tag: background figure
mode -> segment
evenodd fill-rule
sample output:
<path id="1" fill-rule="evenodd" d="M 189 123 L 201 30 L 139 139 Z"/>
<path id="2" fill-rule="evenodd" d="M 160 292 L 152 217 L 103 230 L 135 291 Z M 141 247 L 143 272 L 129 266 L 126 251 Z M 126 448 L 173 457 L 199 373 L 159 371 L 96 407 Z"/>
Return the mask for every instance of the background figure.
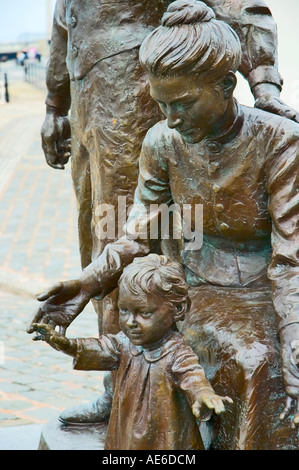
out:
<path id="1" fill-rule="evenodd" d="M 50 57 L 47 73 L 48 96 L 46 101 L 47 109 L 46 119 L 42 129 L 42 143 L 47 162 L 53 168 L 62 169 L 72 154 L 72 174 L 78 205 L 78 224 L 81 259 L 83 268 L 99 255 L 110 239 L 101 239 L 97 229 L 100 219 L 100 204 L 113 204 L 117 215 L 118 197 L 125 196 L 127 207 L 132 203 L 138 175 L 138 159 L 143 139 L 148 129 L 162 117 L 158 108 L 150 97 L 146 79 L 138 59 L 139 46 L 148 32 L 157 27 L 164 12 L 171 2 L 167 0 L 131 0 L 119 2 L 93 0 L 86 5 L 79 0 L 58 0 L 55 9 Z M 238 33 L 242 46 L 242 61 L 239 70 L 248 81 L 258 106 L 293 119 L 299 118 L 295 112 L 279 101 L 282 81 L 277 69 L 277 47 L 276 26 L 269 10 L 262 0 L 242 0 L 236 1 L 208 0 L 207 4 L 214 8 L 217 18 L 228 22 Z M 102 302 L 92 301 L 99 316 L 99 333 L 115 333 L 119 330 L 117 308 L 117 290 Z M 107 418 L 111 401 L 105 396 L 102 404 L 99 400 L 89 409 L 80 410 L 74 417 L 75 421 L 95 421 Z M 66 413 L 63 417 L 68 421 L 73 419 Z M 68 115 L 70 109 L 70 122 Z"/>

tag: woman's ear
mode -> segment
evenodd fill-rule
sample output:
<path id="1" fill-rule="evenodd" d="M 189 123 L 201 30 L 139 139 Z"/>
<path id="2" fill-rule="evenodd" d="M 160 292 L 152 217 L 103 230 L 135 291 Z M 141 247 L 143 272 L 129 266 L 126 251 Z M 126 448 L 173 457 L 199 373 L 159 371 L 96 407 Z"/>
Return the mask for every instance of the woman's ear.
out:
<path id="1" fill-rule="evenodd" d="M 179 321 L 184 320 L 185 314 L 185 313 L 189 311 L 190 307 L 190 301 L 189 296 L 185 301 L 181 303 L 176 305 L 175 308 L 174 320 L 175 322 Z"/>
<path id="2" fill-rule="evenodd" d="M 224 78 L 221 82 L 221 86 L 223 91 L 223 95 L 225 99 L 230 99 L 233 95 L 233 93 L 237 84 L 237 79 L 235 74 L 231 71 L 224 77 Z"/>

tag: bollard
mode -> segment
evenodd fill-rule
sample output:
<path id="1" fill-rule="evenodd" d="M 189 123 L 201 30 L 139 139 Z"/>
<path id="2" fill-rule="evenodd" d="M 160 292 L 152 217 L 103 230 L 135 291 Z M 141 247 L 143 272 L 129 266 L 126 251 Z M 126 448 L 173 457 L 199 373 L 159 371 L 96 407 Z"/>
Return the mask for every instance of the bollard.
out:
<path id="1" fill-rule="evenodd" d="M 4 74 L 4 79 L 5 95 L 5 100 L 8 104 L 9 100 L 8 84 L 8 82 L 7 73 Z"/>

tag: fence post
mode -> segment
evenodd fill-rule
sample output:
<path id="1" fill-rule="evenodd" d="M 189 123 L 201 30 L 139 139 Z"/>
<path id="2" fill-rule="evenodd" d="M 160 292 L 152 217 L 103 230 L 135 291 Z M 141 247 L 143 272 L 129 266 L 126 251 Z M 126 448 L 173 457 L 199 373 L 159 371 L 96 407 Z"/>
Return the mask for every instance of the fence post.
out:
<path id="1" fill-rule="evenodd" d="M 42 88 L 45 84 L 46 80 L 45 67 L 35 62 L 30 62 L 26 59 L 24 66 L 24 80 L 34 86 L 38 88 Z"/>
<path id="2" fill-rule="evenodd" d="M 9 101 L 9 98 L 8 83 L 7 73 L 5 73 L 4 75 L 4 79 L 5 95 L 5 100 L 8 104 Z"/>

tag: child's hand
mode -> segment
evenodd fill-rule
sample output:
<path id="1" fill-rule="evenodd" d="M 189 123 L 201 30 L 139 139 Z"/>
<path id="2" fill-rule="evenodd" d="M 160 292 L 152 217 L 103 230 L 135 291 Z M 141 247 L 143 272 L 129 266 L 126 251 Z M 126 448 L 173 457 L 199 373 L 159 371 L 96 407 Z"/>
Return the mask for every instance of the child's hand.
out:
<path id="1" fill-rule="evenodd" d="M 56 331 L 51 327 L 47 324 L 39 323 L 34 323 L 33 326 L 34 330 L 38 332 L 41 335 L 35 339 L 40 339 L 45 341 L 56 350 L 64 351 L 68 350 L 71 346 L 70 340 L 61 334 Z"/>
<path id="2" fill-rule="evenodd" d="M 217 415 L 225 411 L 224 402 L 233 403 L 233 401 L 229 396 L 224 397 L 220 397 L 220 396 L 212 392 L 207 392 L 200 395 L 193 404 L 192 411 L 196 418 L 200 419 L 201 417 L 202 406 L 204 405 L 211 410 L 214 410 Z"/>

